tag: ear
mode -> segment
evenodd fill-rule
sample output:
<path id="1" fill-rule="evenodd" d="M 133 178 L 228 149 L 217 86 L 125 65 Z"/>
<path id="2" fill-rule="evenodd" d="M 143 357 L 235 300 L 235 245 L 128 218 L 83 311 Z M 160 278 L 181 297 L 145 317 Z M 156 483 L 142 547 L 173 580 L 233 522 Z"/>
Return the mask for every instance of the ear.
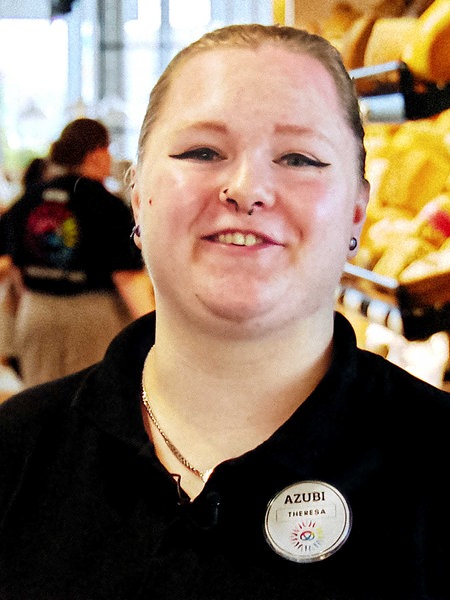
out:
<path id="1" fill-rule="evenodd" d="M 363 227 L 365 222 L 367 206 L 370 196 L 370 183 L 365 179 L 363 179 L 360 185 L 360 187 L 354 208 L 353 218 L 352 237 L 355 237 L 359 241 Z M 353 251 L 349 251 L 348 257 L 352 257 L 358 252 L 358 245 Z"/>
<path id="2" fill-rule="evenodd" d="M 139 192 L 136 183 L 136 170 L 135 166 L 131 166 L 127 172 L 126 179 L 129 183 L 130 189 L 130 200 L 134 221 L 138 226 L 140 223 L 140 208 L 141 204 Z M 134 236 L 134 241 L 137 247 L 141 249 L 141 242 L 139 236 Z"/>
<path id="3" fill-rule="evenodd" d="M 129 186 L 130 190 L 130 196 L 131 206 L 135 222 L 139 223 L 140 202 L 140 198 L 137 187 L 136 182 L 136 170 L 135 166 L 130 166 L 126 174 L 125 178 Z"/>

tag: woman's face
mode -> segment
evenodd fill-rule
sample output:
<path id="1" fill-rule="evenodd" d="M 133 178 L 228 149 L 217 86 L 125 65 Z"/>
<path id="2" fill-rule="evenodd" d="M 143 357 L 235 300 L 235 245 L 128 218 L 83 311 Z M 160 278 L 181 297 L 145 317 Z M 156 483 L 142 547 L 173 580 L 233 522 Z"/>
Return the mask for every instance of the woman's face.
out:
<path id="1" fill-rule="evenodd" d="M 340 108 L 332 77 L 316 59 L 267 44 L 257 50 L 227 49 L 204 52 L 189 59 L 176 74 L 164 106 L 147 141 L 142 162 L 137 171 L 133 199 L 135 217 L 141 228 L 140 244 L 154 284 L 157 305 L 204 322 L 209 326 L 218 319 L 228 327 L 279 328 L 293 320 L 329 318 L 335 302 L 334 295 L 348 251 L 350 237 L 358 237 L 364 216 L 368 193 L 359 176 L 357 144 Z M 235 202 L 226 202 L 222 193 L 224 189 Z"/>

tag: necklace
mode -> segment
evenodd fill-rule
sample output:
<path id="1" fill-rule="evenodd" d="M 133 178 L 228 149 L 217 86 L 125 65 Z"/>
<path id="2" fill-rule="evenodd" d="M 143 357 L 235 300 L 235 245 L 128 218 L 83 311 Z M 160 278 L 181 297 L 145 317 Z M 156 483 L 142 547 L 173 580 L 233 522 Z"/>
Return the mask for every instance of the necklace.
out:
<path id="1" fill-rule="evenodd" d="M 151 407 L 148 395 L 145 388 L 144 380 L 142 377 L 142 401 L 151 420 L 167 446 L 171 452 L 180 463 L 204 482 L 205 484 L 213 471 L 213 468 L 207 469 L 206 471 L 202 471 L 193 466 L 181 453 L 170 440 L 162 428 L 155 416 Z"/>

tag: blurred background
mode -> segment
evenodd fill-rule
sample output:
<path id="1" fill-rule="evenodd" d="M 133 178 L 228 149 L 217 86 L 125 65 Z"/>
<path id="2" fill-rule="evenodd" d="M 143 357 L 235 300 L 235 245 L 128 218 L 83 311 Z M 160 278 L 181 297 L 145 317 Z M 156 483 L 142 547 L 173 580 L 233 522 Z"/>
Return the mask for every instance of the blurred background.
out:
<path id="1" fill-rule="evenodd" d="M 66 122 L 81 115 L 102 119 L 112 133 L 112 155 L 118 159 L 134 159 L 138 130 L 144 114 L 149 92 L 163 68 L 179 49 L 208 29 L 233 22 L 273 22 L 273 9 L 271 0 L 60 0 L 0 0 L 0 161 L 10 178 L 34 155 L 46 153 L 49 143 L 55 138 Z"/>

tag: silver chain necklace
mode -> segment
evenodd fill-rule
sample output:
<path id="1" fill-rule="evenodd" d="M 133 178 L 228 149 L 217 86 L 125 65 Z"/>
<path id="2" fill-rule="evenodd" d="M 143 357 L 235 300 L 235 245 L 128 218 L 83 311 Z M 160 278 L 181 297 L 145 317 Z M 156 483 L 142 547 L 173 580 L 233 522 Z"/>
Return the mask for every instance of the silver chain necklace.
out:
<path id="1" fill-rule="evenodd" d="M 178 461 L 190 471 L 198 477 L 205 483 L 206 483 L 214 469 L 212 468 L 205 470 L 207 471 L 202 471 L 193 466 L 181 453 L 171 441 L 165 433 L 155 416 L 152 410 L 147 392 L 146 391 L 144 382 L 144 378 L 142 378 L 142 400 L 150 419 L 158 431 L 168 448 Z"/>

